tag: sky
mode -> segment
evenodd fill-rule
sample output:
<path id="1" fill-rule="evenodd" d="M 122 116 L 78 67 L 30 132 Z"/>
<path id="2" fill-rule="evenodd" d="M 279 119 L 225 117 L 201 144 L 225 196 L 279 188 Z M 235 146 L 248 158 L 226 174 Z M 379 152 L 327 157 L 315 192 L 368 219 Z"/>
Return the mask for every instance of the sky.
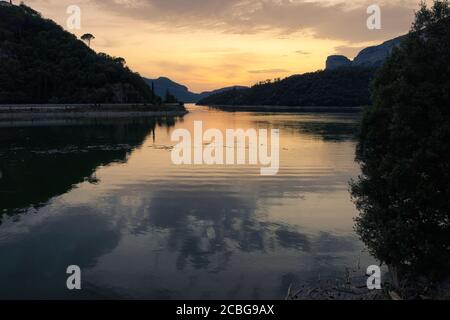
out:
<path id="1" fill-rule="evenodd" d="M 67 30 L 79 36 L 85 33 L 92 33 L 96 38 L 91 45 L 94 50 L 125 58 L 129 67 L 143 76 L 153 78 L 164 76 L 187 86 L 195 93 L 233 85 L 252 85 L 262 80 L 278 78 L 323 69 L 328 55 L 343 54 L 352 59 L 362 48 L 380 43 L 408 32 L 414 17 L 414 12 L 418 7 L 419 0 L 392 0 L 388 1 L 362 0 L 351 1 L 337 0 L 27 0 L 23 2 L 38 11 L 45 17 L 55 21 Z M 366 21 L 370 17 L 366 8 L 376 3 L 381 9 L 381 30 L 368 30 Z M 67 7 L 75 5 L 81 9 L 81 29 L 69 29 L 67 23 L 68 16 Z"/>

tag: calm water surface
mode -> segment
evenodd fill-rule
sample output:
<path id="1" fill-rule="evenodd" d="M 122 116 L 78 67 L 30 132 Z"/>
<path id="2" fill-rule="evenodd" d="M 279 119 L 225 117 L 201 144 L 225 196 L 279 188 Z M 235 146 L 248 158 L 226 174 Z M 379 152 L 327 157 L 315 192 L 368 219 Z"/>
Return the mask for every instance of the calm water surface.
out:
<path id="1" fill-rule="evenodd" d="M 284 299 L 290 284 L 300 285 L 322 279 L 342 277 L 346 267 L 367 266 L 373 262 L 353 232 L 353 219 L 356 213 L 348 192 L 348 181 L 359 174 L 354 159 L 354 136 L 358 115 L 340 114 L 306 114 L 234 113 L 189 106 L 191 113 L 182 118 L 164 118 L 0 123 L 0 298 L 81 298 Z M 170 133 L 177 128 L 192 129 L 194 120 L 203 120 L 205 128 L 231 129 L 236 128 L 277 128 L 281 130 L 280 171 L 276 177 L 260 177 L 259 167 L 237 166 L 176 166 L 171 163 L 170 149 L 175 143 L 170 141 Z M 82 292 L 71 292 L 66 289 L 66 267 L 74 264 L 82 268 Z"/>

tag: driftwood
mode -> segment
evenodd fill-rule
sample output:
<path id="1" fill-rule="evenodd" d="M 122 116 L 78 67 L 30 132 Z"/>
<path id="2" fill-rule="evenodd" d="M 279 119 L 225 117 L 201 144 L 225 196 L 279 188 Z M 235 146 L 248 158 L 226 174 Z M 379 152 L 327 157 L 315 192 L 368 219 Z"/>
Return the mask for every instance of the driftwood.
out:
<path id="1" fill-rule="evenodd" d="M 394 291 L 389 291 L 389 296 L 390 296 L 392 300 L 404 300 Z"/>

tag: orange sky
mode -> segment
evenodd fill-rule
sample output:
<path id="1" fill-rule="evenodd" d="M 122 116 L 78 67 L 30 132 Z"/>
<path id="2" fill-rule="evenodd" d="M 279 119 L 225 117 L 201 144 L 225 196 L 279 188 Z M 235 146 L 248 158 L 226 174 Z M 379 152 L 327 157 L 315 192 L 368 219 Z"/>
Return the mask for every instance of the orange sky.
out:
<path id="1" fill-rule="evenodd" d="M 262 80 L 323 69 L 326 57 L 332 54 L 344 54 L 352 58 L 363 47 L 381 42 L 407 32 L 413 19 L 413 9 L 417 8 L 417 0 L 377 1 L 382 10 L 382 30 L 368 30 L 366 26 L 367 7 L 375 1 L 309 0 L 29 0 L 24 2 L 67 29 L 67 6 L 78 5 L 81 9 L 81 30 L 68 30 L 78 35 L 89 32 L 96 36 L 91 48 L 111 55 L 124 57 L 131 68 L 146 77 L 166 76 L 189 87 L 190 91 L 199 92 L 232 85 L 250 85 Z"/>

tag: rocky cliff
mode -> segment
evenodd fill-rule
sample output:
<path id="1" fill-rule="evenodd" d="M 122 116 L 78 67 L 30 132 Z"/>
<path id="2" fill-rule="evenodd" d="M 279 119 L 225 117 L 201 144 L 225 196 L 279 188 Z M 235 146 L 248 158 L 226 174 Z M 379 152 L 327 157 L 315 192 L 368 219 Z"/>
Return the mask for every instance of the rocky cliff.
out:
<path id="1" fill-rule="evenodd" d="M 329 56 L 326 62 L 326 70 L 332 70 L 343 67 L 355 66 L 360 67 L 378 67 L 382 65 L 385 60 L 390 54 L 395 47 L 399 45 L 405 36 L 402 36 L 385 42 L 380 45 L 369 47 L 363 50 L 357 55 L 353 61 L 344 56 L 340 55 L 335 55 Z"/>

